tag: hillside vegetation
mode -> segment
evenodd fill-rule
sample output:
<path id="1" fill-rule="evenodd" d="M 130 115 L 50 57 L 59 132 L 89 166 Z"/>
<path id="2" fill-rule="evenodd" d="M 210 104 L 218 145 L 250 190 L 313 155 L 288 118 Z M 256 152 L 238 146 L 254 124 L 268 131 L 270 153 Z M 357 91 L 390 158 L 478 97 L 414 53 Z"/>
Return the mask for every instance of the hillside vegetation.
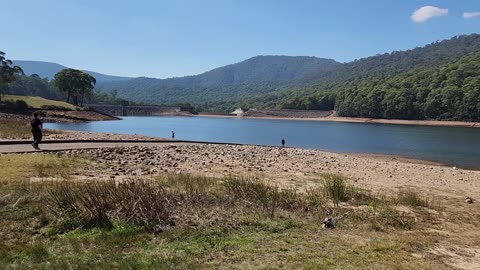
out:
<path id="1" fill-rule="evenodd" d="M 480 120 L 480 53 L 473 53 L 447 64 L 436 67 L 420 67 L 398 75 L 390 77 L 370 79 L 357 82 L 341 82 L 331 85 L 318 87 L 313 93 L 293 98 L 286 96 L 280 105 L 284 108 L 309 109 L 335 109 L 339 116 L 399 119 L 427 119 L 450 120 Z"/>
<path id="2" fill-rule="evenodd" d="M 33 75 L 37 75 L 42 78 L 46 78 L 50 80 L 54 78 L 55 74 L 64 69 L 67 69 L 68 67 L 59 64 L 47 62 L 39 61 L 35 61 L 15 60 L 13 64 L 21 66 L 27 76 Z M 91 71 L 83 70 L 88 74 L 89 74 L 97 79 L 97 81 L 115 81 L 128 80 L 132 78 L 117 76 L 113 76 Z"/>
<path id="3" fill-rule="evenodd" d="M 455 107 L 458 111 L 446 113 L 444 109 L 432 111 L 439 98 L 433 101 L 438 91 L 442 92 L 441 96 L 449 95 L 445 89 L 454 87 L 461 93 L 457 99 L 465 98 L 465 102 L 477 103 L 472 84 L 478 74 L 478 56 L 470 56 L 480 51 L 480 35 L 472 34 L 430 44 L 424 47 L 378 55 L 343 64 L 325 59 L 302 57 L 269 56 L 255 57 L 240 63 L 220 68 L 195 76 L 162 80 L 147 78 L 140 78 L 123 82 L 99 83 L 98 87 L 103 93 L 116 89 L 120 97 L 151 103 L 169 104 L 182 103 L 190 103 L 202 110 L 211 111 L 231 111 L 234 107 L 255 108 L 278 108 L 326 110 L 337 109 L 342 116 L 360 116 L 378 118 L 422 119 L 428 118 L 439 119 L 456 119 L 469 120 L 478 119 L 473 107 L 469 109 L 457 102 L 462 109 Z M 425 77 L 437 76 L 435 82 L 431 83 L 420 77 L 419 72 Z M 407 91 L 416 99 L 402 97 Z M 370 94 L 371 100 L 367 102 L 361 96 Z M 443 100 L 444 108 L 451 101 Z M 397 109 L 387 104 L 397 104 Z M 463 72 L 468 68 L 473 72 Z"/>
<path id="4" fill-rule="evenodd" d="M 5 95 L 4 98 L 6 100 L 14 101 L 20 100 L 26 102 L 26 103 L 30 108 L 35 109 L 50 108 L 48 107 L 60 109 L 75 110 L 80 109 L 80 107 L 64 102 L 61 101 L 51 100 L 36 96 L 21 96 L 9 95 Z"/>
<path id="5" fill-rule="evenodd" d="M 169 105 L 190 104 L 196 107 L 197 111 L 229 112 L 238 107 L 247 108 L 276 108 L 318 110 L 336 110 L 340 116 L 380 118 L 459 120 L 480 120 L 480 98 L 478 94 L 480 39 L 480 34 L 462 35 L 448 40 L 434 42 L 426 46 L 404 51 L 398 51 L 365 58 L 342 64 L 330 59 L 311 57 L 269 56 L 259 56 L 234 64 L 218 68 L 198 75 L 167 79 L 141 78 L 111 81 L 99 80 L 89 102 L 121 103 L 123 99 L 139 103 Z M 21 95 L 36 95 L 56 99 L 62 99 L 49 80 L 35 75 L 21 76 L 9 86 L 7 93 Z"/>

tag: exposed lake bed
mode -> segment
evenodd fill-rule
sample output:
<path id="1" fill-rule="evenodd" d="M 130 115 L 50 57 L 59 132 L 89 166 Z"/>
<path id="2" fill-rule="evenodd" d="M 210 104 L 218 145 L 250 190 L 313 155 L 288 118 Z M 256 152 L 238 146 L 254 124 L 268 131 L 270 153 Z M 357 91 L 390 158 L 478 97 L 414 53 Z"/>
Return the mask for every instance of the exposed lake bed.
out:
<path id="1" fill-rule="evenodd" d="M 176 132 L 176 139 L 211 142 L 234 143 L 274 146 L 280 145 L 281 138 L 285 138 L 287 146 L 309 149 L 316 149 L 333 152 L 352 153 L 362 153 L 399 156 L 416 159 L 432 161 L 458 167 L 474 169 L 480 168 L 480 130 L 473 128 L 402 125 L 391 125 L 372 123 L 353 123 L 318 121 L 309 121 L 231 118 L 219 117 L 125 117 L 120 121 L 73 123 L 60 123 L 46 124 L 47 128 L 55 129 L 139 135 L 170 138 L 172 130 Z"/>

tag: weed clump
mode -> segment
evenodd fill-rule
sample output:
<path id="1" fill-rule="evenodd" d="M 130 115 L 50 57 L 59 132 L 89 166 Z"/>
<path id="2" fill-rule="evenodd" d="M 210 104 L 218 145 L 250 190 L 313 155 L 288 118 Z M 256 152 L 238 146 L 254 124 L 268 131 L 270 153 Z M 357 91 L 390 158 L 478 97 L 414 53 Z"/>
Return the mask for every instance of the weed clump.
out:
<path id="1" fill-rule="evenodd" d="M 424 198 L 423 198 L 417 193 L 413 191 L 409 190 L 410 191 L 400 191 L 397 195 L 396 199 L 395 200 L 396 203 L 408 206 L 415 207 L 429 207 L 430 203 L 428 199 Z"/>
<path id="2" fill-rule="evenodd" d="M 407 229 L 411 228 L 413 223 L 407 217 L 403 216 L 391 207 L 391 202 L 377 198 L 370 194 L 362 193 L 347 185 L 344 176 L 326 175 L 323 185 L 301 192 L 293 188 L 281 188 L 266 183 L 254 178 L 242 178 L 230 177 L 219 179 L 186 175 L 165 175 L 155 179 L 132 179 L 122 182 L 108 181 L 82 182 L 67 181 L 54 183 L 48 188 L 47 197 L 44 203 L 49 214 L 54 216 L 59 230 L 66 231 L 78 228 L 100 227 L 112 229 L 114 223 L 129 224 L 141 227 L 148 231 L 159 232 L 172 227 L 197 228 L 228 227 L 251 223 L 248 219 L 253 217 L 273 220 L 284 217 L 292 217 L 299 220 L 311 217 L 323 219 L 327 215 L 331 215 L 342 212 L 338 202 L 352 201 L 351 208 L 359 204 L 367 205 L 367 209 L 352 210 L 356 219 L 368 222 L 379 228 L 388 227 Z M 325 203 L 329 199 L 333 200 L 335 209 Z"/>
<path id="3" fill-rule="evenodd" d="M 343 202 L 348 200 L 348 187 L 346 183 L 346 177 L 336 174 L 324 174 L 323 177 L 322 188 L 324 192 L 327 197 L 331 198 L 335 206 L 338 207 L 339 203 Z"/>

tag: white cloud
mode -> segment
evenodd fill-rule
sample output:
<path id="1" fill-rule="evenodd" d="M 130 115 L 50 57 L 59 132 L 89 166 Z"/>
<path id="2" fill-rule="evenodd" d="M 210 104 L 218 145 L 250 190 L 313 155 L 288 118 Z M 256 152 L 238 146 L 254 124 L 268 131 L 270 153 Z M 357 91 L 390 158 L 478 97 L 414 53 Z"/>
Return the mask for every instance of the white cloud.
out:
<path id="1" fill-rule="evenodd" d="M 416 22 L 417 23 L 421 23 L 426 21 L 436 16 L 441 16 L 448 15 L 449 10 L 447 9 L 443 9 L 438 7 L 432 6 L 424 6 L 420 8 L 415 10 L 411 16 L 412 21 Z"/>
<path id="2" fill-rule="evenodd" d="M 463 14 L 463 18 L 468 19 L 473 18 L 479 16 L 480 16 L 480 12 L 464 12 Z"/>

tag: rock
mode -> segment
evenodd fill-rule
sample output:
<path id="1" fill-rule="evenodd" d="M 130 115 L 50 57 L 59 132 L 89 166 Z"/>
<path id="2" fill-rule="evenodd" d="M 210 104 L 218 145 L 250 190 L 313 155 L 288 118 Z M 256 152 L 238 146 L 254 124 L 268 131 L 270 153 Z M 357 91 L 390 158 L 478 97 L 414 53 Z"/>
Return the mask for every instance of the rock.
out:
<path id="1" fill-rule="evenodd" d="M 473 204 L 474 202 L 474 200 L 472 198 L 468 197 L 466 197 L 465 200 L 466 203 L 469 204 Z"/>
<path id="2" fill-rule="evenodd" d="M 330 217 L 328 217 L 324 219 L 322 226 L 324 228 L 335 228 L 335 226 L 334 219 Z"/>

